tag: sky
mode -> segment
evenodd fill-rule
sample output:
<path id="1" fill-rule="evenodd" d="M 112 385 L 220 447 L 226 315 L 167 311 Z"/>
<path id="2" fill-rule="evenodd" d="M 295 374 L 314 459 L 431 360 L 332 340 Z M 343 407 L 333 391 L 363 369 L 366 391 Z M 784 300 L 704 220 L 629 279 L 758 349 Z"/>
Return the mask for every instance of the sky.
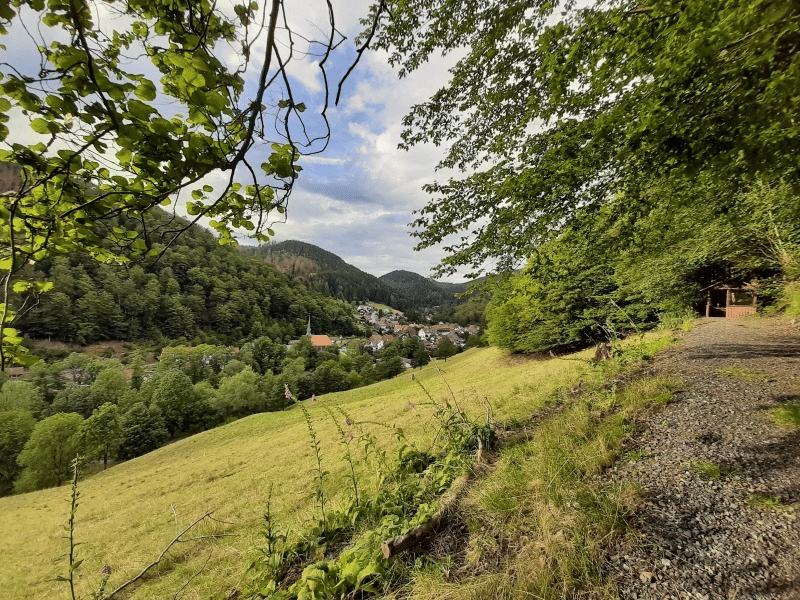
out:
<path id="1" fill-rule="evenodd" d="M 358 19 L 366 15 L 370 0 L 332 0 L 337 28 L 346 38 L 328 61 L 330 142 L 325 152 L 304 157 L 298 162 L 303 168 L 292 193 L 284 222 L 274 224 L 275 241 L 295 239 L 318 245 L 364 271 L 379 276 L 399 268 L 425 275 L 445 256 L 441 247 L 414 252 L 415 239 L 409 235 L 415 211 L 424 207 L 429 197 L 421 188 L 424 183 L 448 178 L 448 172 L 434 171 L 445 150 L 426 144 L 407 151 L 397 149 L 402 129 L 401 120 L 413 105 L 427 100 L 448 78 L 448 68 L 454 61 L 437 58 L 401 81 L 383 53 L 367 50 L 343 86 L 341 102 L 333 107 L 337 84 L 356 58 L 355 38 L 363 29 Z M 319 131 L 324 89 L 318 58 L 302 52 L 309 46 L 296 37 L 298 56 L 288 67 L 295 102 L 306 103 L 305 122 L 310 131 Z M 328 22 L 326 0 L 286 1 L 290 29 L 308 38 L 323 39 Z M 8 64 L 38 69 L 38 52 L 30 46 L 33 35 L 20 33 L 17 40 L 13 29 L 3 59 Z M 130 25 L 123 17 L 113 16 L 105 2 L 95 2 L 96 22 L 106 23 L 104 28 L 124 29 Z M 254 58 L 246 75 L 247 89 L 253 90 L 263 61 L 266 35 L 262 35 L 252 54 Z M 14 140 L 28 143 L 36 139 L 25 116 L 12 114 L 10 126 Z M 251 151 L 251 164 L 259 165 L 269 155 L 269 143 Z M 29 20 L 28 30 L 52 37 L 53 31 Z M 226 176 L 220 173 L 203 181 L 221 189 Z M 157 82 L 158 74 L 149 63 L 142 63 L 141 72 Z M 182 213 L 188 194 L 174 202 L 177 213 Z M 233 65 L 240 59 L 231 48 L 228 58 Z M 266 103 L 278 101 L 275 93 L 265 99 Z M 288 41 L 284 33 L 278 36 L 279 45 Z M 457 274 L 446 280 L 462 281 Z M 219 7 L 233 0 L 219 0 Z"/>
<path id="2" fill-rule="evenodd" d="M 428 196 L 421 188 L 423 184 L 447 176 L 433 170 L 443 153 L 442 149 L 427 145 L 405 151 L 397 148 L 402 128 L 401 119 L 414 104 L 426 101 L 448 78 L 448 62 L 443 59 L 431 61 L 419 71 L 400 81 L 384 54 L 368 50 L 344 84 L 340 104 L 328 111 L 332 131 L 330 144 L 324 153 L 301 158 L 302 171 L 291 197 L 287 221 L 274 227 L 276 241 L 296 239 L 320 246 L 366 272 L 379 276 L 396 269 L 403 269 L 429 276 L 430 270 L 445 255 L 441 249 L 413 250 L 416 240 L 409 235 L 413 212 L 427 204 Z M 357 21 L 367 10 L 369 3 L 361 0 L 333 0 L 337 28 L 348 38 L 333 58 L 329 77 L 333 94 L 342 75 L 356 57 L 354 39 L 363 28 Z M 323 102 L 323 82 L 319 70 L 311 58 L 295 65 L 295 97 L 306 102 L 308 115 Z M 309 0 L 304 4 L 304 17 L 291 25 L 303 31 L 311 21 L 325 23 L 324 2 Z M 464 280 L 455 275 L 449 281 Z"/>

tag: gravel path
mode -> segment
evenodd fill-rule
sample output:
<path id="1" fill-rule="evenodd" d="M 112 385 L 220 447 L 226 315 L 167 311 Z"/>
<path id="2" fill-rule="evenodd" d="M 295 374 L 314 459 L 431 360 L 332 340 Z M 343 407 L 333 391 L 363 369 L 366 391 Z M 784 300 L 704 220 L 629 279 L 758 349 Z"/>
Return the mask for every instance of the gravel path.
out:
<path id="1" fill-rule="evenodd" d="M 637 424 L 642 433 L 633 438 L 627 446 L 631 460 L 620 461 L 607 475 L 612 479 L 631 479 L 643 487 L 643 499 L 631 515 L 636 534 L 608 556 L 608 569 L 616 578 L 620 599 L 800 599 L 800 430 L 778 426 L 771 420 L 769 410 L 787 402 L 800 402 L 800 326 L 775 318 L 736 320 L 708 319 L 688 333 L 681 346 L 658 358 L 653 371 L 680 376 L 684 383 L 674 402 Z M 778 507 L 764 506 L 764 497 L 779 499 Z"/>

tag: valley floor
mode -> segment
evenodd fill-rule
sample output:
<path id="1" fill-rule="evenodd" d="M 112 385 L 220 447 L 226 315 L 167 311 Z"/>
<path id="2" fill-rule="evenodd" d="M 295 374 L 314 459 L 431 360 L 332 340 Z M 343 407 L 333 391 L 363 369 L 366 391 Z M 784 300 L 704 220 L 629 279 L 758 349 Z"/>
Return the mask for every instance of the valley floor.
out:
<path id="1" fill-rule="evenodd" d="M 800 428 L 778 425 L 772 417 L 777 412 L 794 410 L 795 420 L 800 409 L 800 327 L 775 317 L 739 320 L 707 319 L 686 335 L 683 343 L 661 355 L 651 366 L 655 374 L 677 375 L 684 382 L 674 401 L 659 411 L 644 413 L 637 424 L 638 434 L 626 442 L 626 457 L 600 477 L 610 481 L 632 480 L 641 487 L 641 498 L 630 517 L 634 532 L 610 552 L 605 565 L 622 599 L 706 598 L 711 599 L 800 599 Z"/>

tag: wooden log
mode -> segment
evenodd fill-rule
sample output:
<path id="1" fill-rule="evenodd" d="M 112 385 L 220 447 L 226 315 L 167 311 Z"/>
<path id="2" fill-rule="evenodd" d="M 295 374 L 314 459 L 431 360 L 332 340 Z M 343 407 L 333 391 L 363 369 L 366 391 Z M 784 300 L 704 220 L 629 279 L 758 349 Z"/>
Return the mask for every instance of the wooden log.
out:
<path id="1" fill-rule="evenodd" d="M 381 545 L 384 558 L 388 559 L 407 550 L 420 546 L 425 541 L 432 536 L 439 527 L 446 516 L 446 511 L 437 511 L 430 520 L 412 529 L 409 533 L 384 541 Z"/>
<path id="2" fill-rule="evenodd" d="M 447 493 L 443 496 L 439 510 L 427 521 L 415 527 L 405 534 L 382 542 L 381 547 L 384 558 L 388 559 L 410 549 L 416 548 L 421 545 L 436 532 L 445 521 L 453 507 L 459 499 L 469 480 L 469 473 L 461 476 L 454 481 Z M 482 457 L 483 445 L 478 439 L 478 447 L 476 455 L 475 464 L 480 464 Z"/>
<path id="3" fill-rule="evenodd" d="M 443 500 L 441 506 L 433 516 L 425 522 L 413 528 L 407 533 L 385 541 L 381 545 L 384 558 L 388 559 L 407 550 L 412 549 L 421 545 L 436 532 L 445 521 L 451 508 L 455 504 L 468 481 L 468 475 L 464 475 L 456 479 Z"/>

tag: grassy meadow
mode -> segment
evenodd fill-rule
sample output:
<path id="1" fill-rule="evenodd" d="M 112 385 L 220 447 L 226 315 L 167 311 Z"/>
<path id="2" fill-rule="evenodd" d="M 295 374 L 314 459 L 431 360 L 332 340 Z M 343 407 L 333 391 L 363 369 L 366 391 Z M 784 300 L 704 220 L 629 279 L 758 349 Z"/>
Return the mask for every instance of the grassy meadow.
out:
<path id="1" fill-rule="evenodd" d="M 185 544 L 173 548 L 174 559 L 146 578 L 128 597 L 143 599 L 171 597 L 199 571 L 179 597 L 190 599 L 224 595 L 227 590 L 240 585 L 246 568 L 260 544 L 258 533 L 269 487 L 273 485 L 272 515 L 283 527 L 298 530 L 313 517 L 315 508 L 311 496 L 314 461 L 302 412 L 296 407 L 284 412 L 255 415 L 179 441 L 81 481 L 77 523 L 78 558 L 86 559 L 78 571 L 80 596 L 89 597 L 98 584 L 103 565 L 113 568 L 107 592 L 146 567 L 175 535 L 175 514 L 182 527 L 209 510 L 231 525 L 217 525 L 217 530 L 235 534 L 209 543 Z M 337 430 L 325 407 L 341 407 L 357 425 L 374 433 L 389 453 L 398 443 L 383 423 L 403 427 L 409 439 L 422 447 L 431 441 L 436 428 L 429 401 L 420 387 L 420 381 L 438 402 L 455 396 L 466 411 L 478 416 L 485 414 L 484 397 L 489 403 L 497 420 L 505 422 L 521 421 L 560 389 L 592 373 L 586 361 L 518 357 L 494 348 L 472 350 L 414 371 L 415 382 L 408 373 L 383 383 L 305 401 L 322 445 L 324 468 L 330 472 L 325 491 L 333 504 L 349 494 L 344 478 L 346 464 L 342 462 Z M 68 586 L 51 580 L 67 572 L 67 543 L 63 536 L 69 510 L 69 486 L 0 499 L 0 528 L 6 536 L 0 569 L 0 587 L 9 598 L 69 598 Z M 361 478 L 367 487 L 371 479 L 370 467 L 361 462 Z"/>
<path id="2" fill-rule="evenodd" d="M 178 526 L 183 527 L 210 510 L 222 523 L 203 525 L 198 534 L 225 533 L 232 535 L 212 541 L 182 543 L 172 548 L 171 557 L 122 596 L 139 599 L 226 597 L 227 591 L 246 585 L 245 571 L 261 545 L 259 530 L 271 486 L 271 515 L 284 532 L 301 531 L 319 512 L 313 498 L 315 461 L 302 411 L 296 405 L 286 412 L 258 414 L 175 442 L 142 457 L 112 467 L 81 482 L 76 532 L 78 559 L 85 559 L 77 572 L 79 597 L 89 598 L 100 581 L 100 570 L 107 564 L 112 570 L 106 593 L 140 572 L 172 539 Z M 494 348 L 479 348 L 413 371 L 374 385 L 304 401 L 323 451 L 326 502 L 330 508 L 350 498 L 338 427 L 347 428 L 341 410 L 348 416 L 355 429 L 372 432 L 391 459 L 399 445 L 390 426 L 403 427 L 408 441 L 426 450 L 438 429 L 431 404 L 420 383 L 436 402 L 456 399 L 464 411 L 485 420 L 487 402 L 496 421 L 518 425 L 560 391 L 584 381 L 599 381 L 603 371 L 589 364 L 590 351 L 557 359 L 516 356 Z M 52 580 L 67 573 L 65 527 L 69 511 L 69 485 L 0 499 L 0 530 L 6 534 L 0 569 L 0 587 L 8 598 L 69 598 L 68 585 Z M 362 460 L 357 465 L 361 489 L 369 488 L 375 477 L 371 466 Z"/>

